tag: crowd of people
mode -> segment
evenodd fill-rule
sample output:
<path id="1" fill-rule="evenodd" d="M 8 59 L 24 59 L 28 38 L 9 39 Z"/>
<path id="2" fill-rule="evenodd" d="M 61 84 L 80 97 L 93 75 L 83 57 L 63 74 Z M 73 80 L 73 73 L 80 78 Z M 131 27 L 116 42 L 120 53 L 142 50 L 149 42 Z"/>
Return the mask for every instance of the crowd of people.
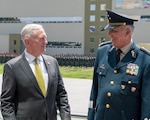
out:
<path id="1" fill-rule="evenodd" d="M 2 64 L 15 57 L 21 54 L 11 53 L 0 53 L 0 64 Z"/>
<path id="2" fill-rule="evenodd" d="M 52 56 L 55 58 L 56 58 L 60 66 L 68 66 L 83 67 L 92 67 L 94 66 L 95 56 L 86 55 L 70 54 L 65 55 L 67 54 L 57 54 Z M 7 53 L 0 53 L 0 63 L 2 64 L 15 57 L 21 54 Z"/>
<path id="3" fill-rule="evenodd" d="M 57 60 L 60 66 L 68 66 L 83 67 L 93 67 L 94 65 L 95 57 L 87 55 L 76 55 L 70 54 L 66 55 L 60 54 L 62 55 L 54 55 L 53 58 L 54 56 Z"/>

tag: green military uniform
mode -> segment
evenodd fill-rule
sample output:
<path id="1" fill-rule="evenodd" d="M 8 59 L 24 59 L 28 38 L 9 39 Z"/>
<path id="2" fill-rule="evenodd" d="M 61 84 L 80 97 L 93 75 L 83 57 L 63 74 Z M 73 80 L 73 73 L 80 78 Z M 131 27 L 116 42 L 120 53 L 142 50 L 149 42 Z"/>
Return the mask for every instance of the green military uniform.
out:
<path id="1" fill-rule="evenodd" d="M 110 42 L 102 45 L 98 48 L 95 62 L 94 67 L 93 81 L 90 98 L 90 102 L 88 112 L 88 120 L 150 120 L 150 53 L 149 51 L 139 47 L 133 42 L 132 43 L 130 49 L 127 53 L 121 60 L 117 65 L 116 62 L 116 49 Z M 120 25 L 125 25 L 127 24 L 132 25 L 134 20 L 124 17 L 110 11 L 107 12 L 111 14 L 109 14 L 108 17 L 111 23 L 104 28 L 105 29 L 110 29 L 116 27 Z"/>
<path id="2" fill-rule="evenodd" d="M 94 68 L 93 84 L 90 99 L 90 105 L 88 115 L 88 120 L 144 120 L 144 118 L 146 118 L 150 119 L 150 74 L 150 54 L 144 50 L 139 48 L 133 43 L 132 47 L 125 57 L 116 65 L 115 60 L 115 48 L 112 48 L 111 44 L 102 46 L 98 49 L 97 55 Z"/>

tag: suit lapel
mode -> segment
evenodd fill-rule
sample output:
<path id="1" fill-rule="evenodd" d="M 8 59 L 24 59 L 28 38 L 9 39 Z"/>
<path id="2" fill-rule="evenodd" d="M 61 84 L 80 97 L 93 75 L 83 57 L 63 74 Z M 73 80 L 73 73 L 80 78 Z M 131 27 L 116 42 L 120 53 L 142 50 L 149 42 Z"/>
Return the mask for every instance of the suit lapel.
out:
<path id="1" fill-rule="evenodd" d="M 109 64 L 113 69 L 116 65 L 116 56 L 115 47 L 113 47 L 109 50 L 108 55 L 108 62 Z"/>
<path id="2" fill-rule="evenodd" d="M 52 70 L 50 61 L 48 60 L 46 56 L 42 55 L 45 66 L 48 74 L 48 82 L 47 93 L 48 93 L 50 88 L 51 82 L 51 70 Z"/>

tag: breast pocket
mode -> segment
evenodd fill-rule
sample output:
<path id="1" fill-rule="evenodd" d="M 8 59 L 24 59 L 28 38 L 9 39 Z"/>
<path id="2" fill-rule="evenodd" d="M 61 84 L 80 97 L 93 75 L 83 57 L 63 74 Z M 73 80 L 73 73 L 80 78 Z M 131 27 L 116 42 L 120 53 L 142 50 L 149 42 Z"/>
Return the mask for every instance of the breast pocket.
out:
<path id="1" fill-rule="evenodd" d="M 121 81 L 121 85 L 120 88 L 121 86 L 120 92 L 121 94 L 126 95 L 133 96 L 137 96 L 138 95 L 139 87 L 139 83 L 138 82 L 134 82 L 131 80 L 127 80 L 125 81 Z"/>
<path id="2" fill-rule="evenodd" d="M 103 87 L 104 85 L 105 83 L 106 85 L 106 80 L 105 80 L 108 70 L 108 68 L 100 68 L 102 67 L 98 68 L 96 72 L 97 72 L 98 80 L 99 87 Z M 108 78 L 107 77 L 107 79 L 108 79 Z"/>

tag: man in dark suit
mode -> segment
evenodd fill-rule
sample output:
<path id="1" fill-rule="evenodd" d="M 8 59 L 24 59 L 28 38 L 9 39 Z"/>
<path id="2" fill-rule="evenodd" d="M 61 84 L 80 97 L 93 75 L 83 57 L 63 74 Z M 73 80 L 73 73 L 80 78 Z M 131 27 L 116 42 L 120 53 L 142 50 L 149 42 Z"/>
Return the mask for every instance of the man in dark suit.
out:
<path id="1" fill-rule="evenodd" d="M 1 99 L 1 107 L 2 113 L 4 120 L 57 120 L 57 108 L 60 113 L 61 120 L 71 120 L 70 113 L 70 107 L 68 103 L 68 98 L 61 75 L 58 65 L 57 61 L 53 57 L 43 54 L 46 49 L 47 40 L 47 36 L 45 31 L 42 25 L 36 24 L 28 24 L 22 29 L 21 34 L 22 39 L 26 49 L 23 54 L 5 63 L 4 68 L 3 79 Z M 35 63 L 35 57 L 37 61 Z M 36 73 L 38 70 L 38 74 Z M 40 75 L 42 76 L 37 76 Z"/>
<path id="2" fill-rule="evenodd" d="M 88 120 L 150 120 L 150 52 L 144 48 L 140 47 L 133 42 L 132 37 L 134 29 L 134 22 L 138 20 L 129 17 L 125 15 L 113 12 L 114 11 L 107 10 L 107 12 L 109 23 L 103 30 L 108 30 L 108 34 L 111 40 L 110 42 L 105 43 L 101 44 L 98 48 L 95 62 L 94 66 L 93 81 L 90 98 L 90 102 L 88 112 Z"/>

